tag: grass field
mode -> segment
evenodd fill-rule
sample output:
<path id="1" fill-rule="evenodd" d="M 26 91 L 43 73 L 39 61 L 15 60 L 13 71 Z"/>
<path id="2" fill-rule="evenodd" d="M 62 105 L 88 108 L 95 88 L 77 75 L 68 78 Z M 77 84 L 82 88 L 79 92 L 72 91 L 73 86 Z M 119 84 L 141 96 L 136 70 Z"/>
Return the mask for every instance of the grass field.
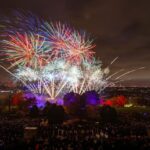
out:
<path id="1" fill-rule="evenodd" d="M 132 112 L 130 113 L 135 112 L 144 112 L 142 113 L 147 112 L 149 112 L 150 114 L 150 107 L 142 106 L 135 106 L 131 107 L 120 107 L 116 108 L 117 112 L 130 112 L 128 113 Z"/>

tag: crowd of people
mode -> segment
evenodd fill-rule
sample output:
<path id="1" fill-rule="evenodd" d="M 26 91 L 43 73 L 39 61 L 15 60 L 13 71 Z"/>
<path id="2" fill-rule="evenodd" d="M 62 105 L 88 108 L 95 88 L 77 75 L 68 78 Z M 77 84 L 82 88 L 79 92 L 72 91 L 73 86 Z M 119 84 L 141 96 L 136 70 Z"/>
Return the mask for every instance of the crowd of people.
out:
<path id="1" fill-rule="evenodd" d="M 144 125 L 142 124 L 135 124 L 131 126 L 129 126 L 129 124 L 118 125 L 120 124 L 114 125 L 108 124 L 104 126 L 105 125 L 99 124 L 97 121 L 97 124 L 93 123 L 80 123 L 72 125 L 64 126 L 60 126 L 44 127 L 40 127 L 38 131 L 38 139 L 36 139 L 38 146 L 41 146 L 40 149 L 43 147 L 46 149 L 50 148 L 51 149 L 60 149 L 77 150 L 75 149 L 84 150 L 97 150 L 110 149 L 108 150 L 115 149 L 131 149 L 129 148 L 135 149 L 139 149 L 137 148 L 143 149 L 150 148 L 149 141 L 150 143 L 150 138 L 148 138 L 147 131 Z"/>
<path id="2" fill-rule="evenodd" d="M 19 149 L 22 150 L 101 150 L 122 149 L 120 150 L 127 149 L 131 149 L 150 150 L 150 138 L 148 134 L 149 123 L 145 122 L 131 121 L 128 122 L 124 121 L 118 123 L 112 124 L 110 123 L 104 124 L 100 122 L 92 122 L 86 121 L 78 122 L 71 124 L 72 123 L 66 124 L 50 124 L 45 120 L 39 118 L 37 119 L 24 118 L 16 119 L 4 118 L 3 116 L 0 123 L 0 149 L 7 150 Z M 36 132 L 32 135 L 32 131 L 30 131 L 31 137 L 25 139 L 25 127 L 32 126 L 37 127 Z"/>

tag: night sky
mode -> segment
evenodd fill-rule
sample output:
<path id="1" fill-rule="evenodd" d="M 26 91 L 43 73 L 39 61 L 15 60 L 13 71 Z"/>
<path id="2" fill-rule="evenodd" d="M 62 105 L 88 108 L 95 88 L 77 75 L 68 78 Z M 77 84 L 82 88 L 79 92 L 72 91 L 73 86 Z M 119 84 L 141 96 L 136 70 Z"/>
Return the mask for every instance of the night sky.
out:
<path id="1" fill-rule="evenodd" d="M 117 70 L 123 68 L 126 70 L 145 66 L 145 69 L 132 74 L 127 77 L 127 81 L 122 83 L 124 85 L 150 85 L 150 0 L 0 0 L 0 13 L 5 15 L 9 13 L 14 10 L 19 9 L 28 10 L 45 19 L 48 19 L 54 21 L 61 21 L 69 24 L 78 29 L 84 29 L 94 37 L 96 45 L 96 56 L 100 58 L 105 66 L 111 62 L 115 57 L 119 56 L 118 60 L 115 64 L 111 66 L 112 73 Z M 8 78 L 5 74 L 1 69 L 1 81 L 4 75 L 5 79 Z"/>

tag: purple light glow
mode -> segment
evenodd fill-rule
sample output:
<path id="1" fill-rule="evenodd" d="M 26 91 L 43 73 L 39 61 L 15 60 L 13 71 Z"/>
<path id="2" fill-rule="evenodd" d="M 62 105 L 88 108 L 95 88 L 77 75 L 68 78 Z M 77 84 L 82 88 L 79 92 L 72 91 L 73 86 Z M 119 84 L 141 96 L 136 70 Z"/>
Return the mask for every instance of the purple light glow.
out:
<path id="1" fill-rule="evenodd" d="M 63 106 L 64 104 L 64 100 L 62 99 L 58 99 L 57 101 L 57 105 L 59 105 Z"/>
<path id="2" fill-rule="evenodd" d="M 69 106 L 69 105 L 74 103 L 80 99 L 80 95 L 76 93 L 72 92 L 68 93 L 64 96 L 64 104 L 65 106 Z"/>
<path id="3" fill-rule="evenodd" d="M 36 98 L 36 103 L 37 107 L 41 108 L 45 106 L 45 102 L 47 101 L 43 100 L 46 98 L 42 95 L 37 95 Z"/>
<path id="4" fill-rule="evenodd" d="M 100 104 L 99 94 L 98 96 L 97 92 L 93 91 L 87 91 L 87 92 L 83 94 L 83 96 L 86 101 L 86 105 L 96 105 Z"/>
<path id="5" fill-rule="evenodd" d="M 50 100 L 47 96 L 41 95 L 35 95 L 31 93 L 25 93 L 24 96 L 27 100 L 35 100 L 35 104 L 36 104 L 38 108 L 43 108 L 45 106 L 46 102 L 50 102 L 52 104 L 56 103 L 58 105 L 64 105 L 64 103 L 63 99 L 57 99 L 57 101 L 53 102 L 55 101 Z"/>
<path id="6" fill-rule="evenodd" d="M 47 96 L 41 95 L 34 95 L 31 93 L 26 93 L 24 97 L 26 97 L 27 100 L 35 100 L 35 105 L 36 103 L 37 107 L 42 108 L 45 106 L 46 102 L 55 103 L 57 105 L 62 105 L 60 106 L 66 105 L 64 106 L 69 106 L 73 104 L 73 105 L 77 103 L 81 104 L 81 106 L 85 107 L 87 105 L 99 105 L 103 103 L 103 100 L 100 100 L 99 95 L 94 91 L 89 91 L 87 92 L 82 95 L 77 94 L 72 92 L 71 93 L 67 93 L 64 97 L 64 99 L 59 98 L 55 101 L 51 101 Z"/>
<path id="7" fill-rule="evenodd" d="M 41 108 L 45 106 L 45 101 L 46 103 L 45 98 L 45 96 L 41 95 L 34 95 L 31 93 L 25 93 L 24 96 L 27 100 L 35 99 L 35 102 L 38 108 Z"/>

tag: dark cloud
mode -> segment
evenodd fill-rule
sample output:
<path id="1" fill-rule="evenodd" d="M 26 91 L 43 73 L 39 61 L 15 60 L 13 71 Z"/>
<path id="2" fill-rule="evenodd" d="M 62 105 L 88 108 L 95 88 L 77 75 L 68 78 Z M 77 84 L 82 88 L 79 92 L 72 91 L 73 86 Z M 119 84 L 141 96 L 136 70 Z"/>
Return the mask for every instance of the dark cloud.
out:
<path id="1" fill-rule="evenodd" d="M 134 80 L 141 82 L 141 80 L 146 81 L 144 80 L 150 81 L 149 77 L 150 75 L 150 10 L 149 8 L 150 4 L 150 0 L 86 0 L 26 0 L 0 0 L 0 6 L 1 10 L 0 12 L 5 14 L 11 10 L 9 9 L 26 9 L 31 11 L 44 18 L 49 18 L 53 20 L 60 20 L 65 22 L 69 22 L 74 26 L 79 29 L 84 29 L 89 32 L 95 37 L 95 41 L 97 45 L 96 49 L 96 53 L 97 57 L 101 58 L 105 65 L 109 63 L 111 60 L 117 56 L 119 56 L 119 60 L 112 67 L 112 72 L 120 68 L 124 68 L 128 69 L 140 66 L 146 66 L 146 69 L 130 75 L 130 78 L 134 78 Z"/>

